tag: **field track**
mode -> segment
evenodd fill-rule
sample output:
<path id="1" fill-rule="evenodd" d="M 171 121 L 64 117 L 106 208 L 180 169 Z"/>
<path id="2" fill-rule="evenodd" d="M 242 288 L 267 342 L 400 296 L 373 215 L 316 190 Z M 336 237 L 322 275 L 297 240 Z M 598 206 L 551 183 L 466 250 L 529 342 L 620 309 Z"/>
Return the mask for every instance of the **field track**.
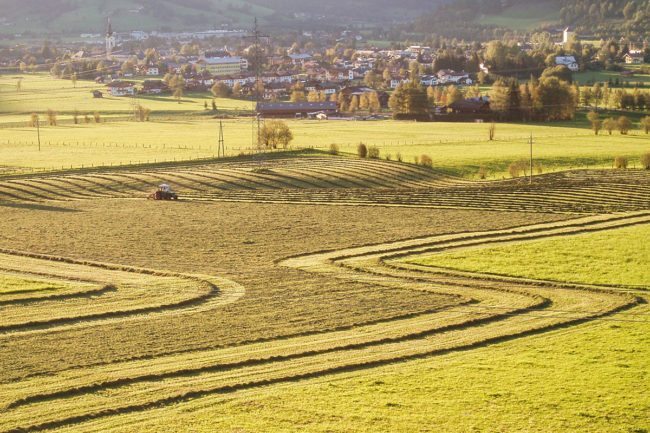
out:
<path id="1" fill-rule="evenodd" d="M 355 281 L 395 289 L 405 288 L 435 293 L 449 300 L 448 304 L 428 312 L 331 331 L 128 361 L 103 363 L 0 383 L 0 432 L 39 431 L 138 412 L 209 395 L 227 394 L 240 390 L 370 368 L 396 362 L 472 348 L 594 320 L 625 320 L 636 315 L 631 309 L 644 301 L 641 294 L 622 288 L 579 285 L 511 278 L 404 264 L 400 259 L 418 255 L 564 236 L 650 223 L 650 210 L 583 217 L 563 221 L 502 230 L 437 236 L 302 255 L 283 259 L 276 265 L 347 281 Z M 0 332 L 55 332 L 60 326 L 101 326 L 103 320 L 128 320 L 132 315 L 177 314 L 196 308 L 218 309 L 244 295 L 244 288 L 220 278 L 149 270 L 1 250 L 0 269 L 5 273 L 65 281 L 78 288 L 55 294 L 62 299 L 13 296 L 3 308 Z M 134 181 L 145 185 L 152 182 L 146 175 L 132 175 Z M 30 322 L 30 317 L 44 318 L 40 323 Z"/>
<path id="2" fill-rule="evenodd" d="M 362 160 L 333 157 L 311 156 L 307 157 L 276 157 L 260 161 L 248 160 L 166 168 L 144 168 L 129 171 L 101 170 L 55 175 L 36 175 L 4 178 L 0 184 L 0 202 L 41 202 L 47 200 L 83 200 L 101 197 L 128 198 L 141 198 L 161 183 L 170 183 L 184 199 L 208 201 L 394 206 L 428 208 L 458 208 L 509 211 L 579 213 L 602 213 L 650 209 L 650 172 L 640 170 L 608 171 L 574 171 L 537 176 L 532 186 L 524 179 L 483 182 L 472 182 L 447 176 L 423 167 L 378 160 Z"/>

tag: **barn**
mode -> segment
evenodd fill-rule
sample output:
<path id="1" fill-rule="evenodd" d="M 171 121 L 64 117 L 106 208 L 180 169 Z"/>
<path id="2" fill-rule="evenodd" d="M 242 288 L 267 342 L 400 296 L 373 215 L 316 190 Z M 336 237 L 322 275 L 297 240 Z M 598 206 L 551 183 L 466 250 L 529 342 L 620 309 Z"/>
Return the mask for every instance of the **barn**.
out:
<path id="1" fill-rule="evenodd" d="M 338 106 L 336 102 L 271 102 L 269 103 L 258 103 L 257 108 L 257 114 L 262 117 L 308 117 L 312 113 L 323 113 L 329 116 L 338 113 Z"/>

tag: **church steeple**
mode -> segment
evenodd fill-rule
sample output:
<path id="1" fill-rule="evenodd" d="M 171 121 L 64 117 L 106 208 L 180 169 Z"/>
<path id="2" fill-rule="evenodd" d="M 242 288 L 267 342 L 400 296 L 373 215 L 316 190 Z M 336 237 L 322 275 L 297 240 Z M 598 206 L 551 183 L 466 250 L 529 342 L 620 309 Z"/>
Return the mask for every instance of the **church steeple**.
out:
<path id="1" fill-rule="evenodd" d="M 116 37 L 113 31 L 112 25 L 110 16 L 107 21 L 107 28 L 105 40 L 106 46 L 106 55 L 107 59 L 111 58 L 113 50 L 116 46 Z"/>

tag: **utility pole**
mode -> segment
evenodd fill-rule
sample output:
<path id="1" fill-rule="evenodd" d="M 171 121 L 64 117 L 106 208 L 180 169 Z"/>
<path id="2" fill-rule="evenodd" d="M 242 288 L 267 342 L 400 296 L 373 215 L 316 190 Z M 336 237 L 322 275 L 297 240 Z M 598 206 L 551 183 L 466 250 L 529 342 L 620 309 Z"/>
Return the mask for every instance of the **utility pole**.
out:
<path id="1" fill-rule="evenodd" d="M 530 150 L 530 170 L 529 183 L 532 184 L 533 182 L 533 136 L 532 132 L 531 132 L 529 140 Z"/>
<path id="2" fill-rule="evenodd" d="M 223 125 L 221 120 L 220 119 L 219 126 L 219 134 L 218 147 L 218 151 L 217 153 L 218 157 L 225 157 L 225 142 L 224 138 Z"/>

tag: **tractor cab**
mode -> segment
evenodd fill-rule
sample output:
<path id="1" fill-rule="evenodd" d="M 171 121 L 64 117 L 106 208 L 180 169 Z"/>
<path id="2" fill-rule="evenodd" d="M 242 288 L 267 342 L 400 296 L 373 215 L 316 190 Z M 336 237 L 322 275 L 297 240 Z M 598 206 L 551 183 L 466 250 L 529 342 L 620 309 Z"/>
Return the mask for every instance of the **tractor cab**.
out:
<path id="1" fill-rule="evenodd" d="M 156 191 L 149 195 L 148 199 L 159 200 L 178 200 L 178 195 L 171 189 L 170 185 L 166 184 L 161 184 Z"/>

